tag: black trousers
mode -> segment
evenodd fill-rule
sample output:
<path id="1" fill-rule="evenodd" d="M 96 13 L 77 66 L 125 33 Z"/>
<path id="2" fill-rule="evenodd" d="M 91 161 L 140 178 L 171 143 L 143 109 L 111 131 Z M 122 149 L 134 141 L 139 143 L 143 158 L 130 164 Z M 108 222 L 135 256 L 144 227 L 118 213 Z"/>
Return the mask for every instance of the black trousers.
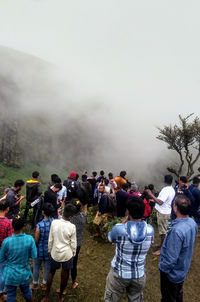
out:
<path id="1" fill-rule="evenodd" d="M 165 273 L 161 271 L 160 274 L 160 284 L 162 299 L 161 297 L 161 302 L 183 302 L 183 282 L 181 283 L 175 283 L 171 282 Z"/>
<path id="2" fill-rule="evenodd" d="M 77 273 L 77 267 L 78 257 L 81 247 L 82 246 L 78 246 L 76 252 L 76 254 L 73 259 L 73 267 L 71 271 L 72 284 L 73 283 L 76 281 Z"/>

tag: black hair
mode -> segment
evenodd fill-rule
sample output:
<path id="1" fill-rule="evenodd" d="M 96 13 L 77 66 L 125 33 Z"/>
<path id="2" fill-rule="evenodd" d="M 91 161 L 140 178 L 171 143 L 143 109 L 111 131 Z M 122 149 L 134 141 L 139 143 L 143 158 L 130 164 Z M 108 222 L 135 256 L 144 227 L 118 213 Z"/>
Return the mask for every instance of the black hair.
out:
<path id="1" fill-rule="evenodd" d="M 122 188 L 123 190 L 127 190 L 129 188 L 129 184 L 128 183 L 124 183 L 123 185 L 122 183 Z"/>
<path id="2" fill-rule="evenodd" d="M 58 177 L 55 177 L 54 182 L 56 184 L 61 184 L 62 181 L 60 177 L 56 176 Z"/>
<path id="3" fill-rule="evenodd" d="M 76 208 L 76 213 L 79 213 L 81 209 L 81 205 L 82 206 L 80 201 L 76 198 L 75 198 L 71 200 L 71 204 L 75 206 Z"/>
<path id="4" fill-rule="evenodd" d="M 55 183 L 57 182 L 55 181 L 58 177 L 58 175 L 56 174 L 52 174 L 51 176 L 51 180 L 54 184 Z"/>
<path id="5" fill-rule="evenodd" d="M 65 206 L 63 214 L 64 218 L 68 219 L 69 217 L 74 216 L 77 212 L 76 206 L 70 203 L 67 203 L 69 204 L 65 204 L 67 205 Z"/>
<path id="6" fill-rule="evenodd" d="M 189 182 L 188 181 L 187 177 L 183 176 L 182 176 L 179 178 L 181 182 L 185 183 Z"/>
<path id="7" fill-rule="evenodd" d="M 126 171 L 121 171 L 120 174 L 120 175 L 123 179 L 126 175 Z"/>
<path id="8" fill-rule="evenodd" d="M 83 182 L 87 181 L 87 175 L 83 174 L 82 176 L 82 180 Z"/>
<path id="9" fill-rule="evenodd" d="M 105 179 L 104 182 L 106 186 L 109 184 L 109 180 L 107 179 Z"/>
<path id="10" fill-rule="evenodd" d="M 172 175 L 165 175 L 164 178 L 164 182 L 169 185 L 171 185 L 173 181 L 173 179 Z"/>
<path id="11" fill-rule="evenodd" d="M 101 177 L 102 175 L 103 177 L 105 173 L 102 169 L 100 172 Z"/>
<path id="12" fill-rule="evenodd" d="M 109 179 L 113 179 L 113 174 L 114 173 L 110 172 L 108 174 Z"/>
<path id="13" fill-rule="evenodd" d="M 95 178 L 97 176 L 97 172 L 95 171 L 93 171 L 92 174 Z"/>
<path id="14" fill-rule="evenodd" d="M 24 227 L 25 223 L 25 221 L 24 216 L 20 215 L 18 215 L 14 217 L 12 221 L 12 226 L 14 230 L 15 231 L 19 231 Z"/>
<path id="15" fill-rule="evenodd" d="M 62 187 L 61 183 L 56 183 L 54 186 L 54 188 L 58 188 L 60 191 L 62 188 Z"/>
<path id="16" fill-rule="evenodd" d="M 174 202 L 174 203 L 176 206 L 179 213 L 183 215 L 188 215 L 190 213 L 191 207 L 191 203 L 190 201 L 186 196 L 182 194 L 178 194 L 175 199 Z"/>
<path id="17" fill-rule="evenodd" d="M 52 204 L 47 202 L 46 204 L 45 202 L 42 209 L 44 213 L 47 217 L 53 216 L 51 215 L 53 214 L 55 210 Z"/>
<path id="18" fill-rule="evenodd" d="M 9 207 L 9 203 L 6 199 L 2 199 L 1 201 L 0 199 L 0 211 L 4 211 Z"/>
<path id="19" fill-rule="evenodd" d="M 34 171 L 33 173 L 32 171 L 32 177 L 34 178 L 38 178 L 40 174 L 38 171 Z"/>
<path id="20" fill-rule="evenodd" d="M 24 185 L 25 183 L 23 180 L 19 179 L 20 180 L 16 180 L 14 184 L 14 187 L 20 187 Z"/>
<path id="21" fill-rule="evenodd" d="M 154 185 L 153 184 L 149 184 L 148 187 L 148 189 L 152 191 L 153 189 L 154 191 Z"/>
<path id="22" fill-rule="evenodd" d="M 140 197 L 134 196 L 128 199 L 126 207 L 129 212 L 130 216 L 134 219 L 141 219 L 143 217 L 145 209 L 145 206 L 143 201 Z"/>
<path id="23" fill-rule="evenodd" d="M 79 175 L 80 174 L 76 173 L 76 182 L 79 178 Z"/>
<path id="24" fill-rule="evenodd" d="M 197 184 L 197 186 L 200 182 L 200 180 L 196 175 L 193 179 L 193 184 Z"/>

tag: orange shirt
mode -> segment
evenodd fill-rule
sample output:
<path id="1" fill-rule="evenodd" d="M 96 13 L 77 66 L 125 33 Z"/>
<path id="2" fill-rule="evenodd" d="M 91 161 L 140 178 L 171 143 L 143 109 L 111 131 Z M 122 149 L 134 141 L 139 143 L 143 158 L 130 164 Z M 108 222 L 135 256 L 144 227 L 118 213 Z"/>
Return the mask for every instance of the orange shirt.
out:
<path id="1" fill-rule="evenodd" d="M 122 185 L 126 183 L 127 182 L 126 179 L 125 179 L 120 176 L 119 176 L 114 179 L 117 184 L 118 188 L 118 189 L 122 189 Z"/>

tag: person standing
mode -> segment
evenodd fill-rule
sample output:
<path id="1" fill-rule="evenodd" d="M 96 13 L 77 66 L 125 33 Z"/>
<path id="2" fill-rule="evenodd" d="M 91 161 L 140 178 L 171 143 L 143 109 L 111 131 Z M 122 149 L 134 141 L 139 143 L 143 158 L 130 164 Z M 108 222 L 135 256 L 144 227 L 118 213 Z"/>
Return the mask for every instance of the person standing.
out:
<path id="1" fill-rule="evenodd" d="M 155 207 L 157 211 L 157 217 L 158 229 L 160 237 L 160 244 L 158 245 L 159 249 L 152 254 L 159 256 L 160 254 L 160 249 L 162 245 L 168 230 L 168 223 L 171 217 L 171 205 L 175 195 L 175 191 L 173 187 L 172 186 L 173 177 L 171 175 L 167 175 L 164 177 L 164 181 L 165 185 L 157 197 L 152 193 L 150 189 L 146 189 L 146 191 L 150 197 L 152 201 L 156 203 Z"/>
<path id="2" fill-rule="evenodd" d="M 12 223 L 12 221 L 7 218 L 6 215 L 7 214 L 9 210 L 9 206 L 8 201 L 5 200 L 7 199 L 4 199 L 0 200 L 0 250 L 3 242 L 5 238 L 12 236 L 13 232 Z M 2 279 L 2 275 L 6 262 L 2 262 L 1 264 L 0 262 L 0 301 L 4 301 L 4 292 L 5 284 Z"/>
<path id="3" fill-rule="evenodd" d="M 42 194 L 42 188 L 39 182 L 39 175 L 40 175 L 38 171 L 34 171 L 32 174 L 32 179 L 27 181 L 26 184 L 26 206 L 24 214 L 25 221 L 27 219 L 28 213 L 31 207 L 31 203 L 32 203 L 37 200 Z M 32 228 L 33 230 L 35 226 L 35 225 L 38 221 L 39 217 L 36 217 L 38 213 L 38 209 L 39 199 L 38 202 L 38 203 L 34 205 L 33 209 Z"/>
<path id="4" fill-rule="evenodd" d="M 191 216 L 193 216 L 196 222 L 196 223 L 200 224 L 200 212 L 199 214 L 200 206 L 200 191 L 198 187 L 200 182 L 200 179 L 198 177 L 194 177 L 193 179 L 193 183 L 189 186 L 189 189 L 192 194 L 194 199 L 193 204 L 191 211 Z"/>
<path id="5" fill-rule="evenodd" d="M 189 217 L 190 209 L 191 204 L 189 199 L 183 195 L 179 195 L 175 198 L 173 206 L 175 213 L 177 217 L 172 223 L 172 228 L 168 231 L 161 249 L 160 261 L 159 265 L 160 275 L 160 281 L 161 293 L 162 297 L 161 302 L 183 302 L 183 283 L 185 279 L 189 269 L 191 262 L 193 251 L 194 244 L 198 229 L 197 225 L 192 218 Z"/>
<path id="6" fill-rule="evenodd" d="M 16 302 L 16 297 L 17 287 L 19 286 L 24 298 L 28 302 L 32 302 L 32 293 L 30 287 L 30 279 L 32 275 L 30 264 L 30 258 L 35 259 L 37 256 L 37 251 L 35 243 L 33 237 L 24 233 L 23 228 L 25 224 L 25 221 L 23 217 L 18 215 L 12 219 L 12 226 L 14 230 L 14 234 L 10 237 L 6 238 L 3 242 L 0 252 L 0 263 L 6 262 L 6 264 L 2 275 L 2 279 L 5 283 L 7 290 L 7 301 L 12 302 Z"/>
<path id="7" fill-rule="evenodd" d="M 20 209 L 21 201 L 23 200 L 24 196 L 19 193 L 23 187 L 24 185 L 24 181 L 20 179 L 18 180 L 16 180 L 14 185 L 8 192 L 6 196 L 6 200 L 8 201 L 9 205 L 9 211 L 6 215 L 7 218 L 11 219 L 16 215 L 19 213 Z"/>
<path id="8" fill-rule="evenodd" d="M 145 208 L 143 201 L 140 197 L 131 197 L 127 203 L 127 211 L 128 215 L 122 224 L 116 224 L 109 233 L 108 236 L 109 241 L 116 244 L 115 255 L 111 263 L 111 268 L 107 278 L 106 287 L 104 298 L 104 302 L 120 302 L 123 296 L 125 289 L 127 294 L 129 302 L 143 302 L 143 290 L 145 286 L 145 264 L 147 253 L 154 239 L 154 232 L 153 227 L 142 220 Z"/>
<path id="9" fill-rule="evenodd" d="M 127 181 L 125 177 L 126 175 L 126 171 L 121 171 L 119 176 L 118 176 L 114 179 L 117 185 L 118 189 L 122 189 L 122 185 L 126 183 L 127 183 Z"/>
<path id="10" fill-rule="evenodd" d="M 58 193 L 62 188 L 61 182 L 56 184 L 47 189 L 44 195 L 44 203 L 50 203 L 54 207 L 54 211 L 52 215 L 53 218 L 58 218 L 58 209 L 61 205 L 61 204 L 58 200 Z"/>

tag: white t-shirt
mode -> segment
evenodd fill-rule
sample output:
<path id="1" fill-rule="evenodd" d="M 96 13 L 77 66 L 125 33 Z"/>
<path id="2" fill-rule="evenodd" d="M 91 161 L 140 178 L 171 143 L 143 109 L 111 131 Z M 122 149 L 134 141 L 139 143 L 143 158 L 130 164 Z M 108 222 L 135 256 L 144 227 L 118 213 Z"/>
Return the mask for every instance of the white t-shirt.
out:
<path id="1" fill-rule="evenodd" d="M 162 214 L 171 214 L 171 204 L 175 196 L 175 191 L 173 187 L 171 186 L 167 186 L 163 188 L 159 194 L 158 199 L 164 202 L 162 203 L 164 204 L 160 205 L 156 203 L 155 207 L 157 211 L 161 213 Z"/>

